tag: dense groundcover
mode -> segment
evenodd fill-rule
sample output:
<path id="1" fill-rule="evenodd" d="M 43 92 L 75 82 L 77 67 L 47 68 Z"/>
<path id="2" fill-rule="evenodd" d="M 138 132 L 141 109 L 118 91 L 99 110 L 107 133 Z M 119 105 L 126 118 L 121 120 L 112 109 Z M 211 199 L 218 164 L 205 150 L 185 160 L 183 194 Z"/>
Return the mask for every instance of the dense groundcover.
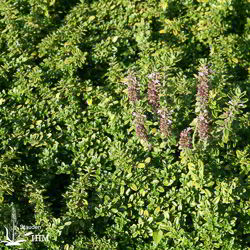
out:
<path id="1" fill-rule="evenodd" d="M 24 239 L 16 249 L 172 249 L 199 250 L 203 249 L 244 250 L 250 248 L 250 101 L 249 61 L 250 35 L 249 0 L 88 0 L 0 0 L 0 11 L 0 241 L 13 240 L 13 233 L 6 234 L 6 229 L 17 231 L 15 241 Z M 0 242 L 0 249 L 11 249 L 6 242 Z M 35 238 L 34 235 L 43 235 L 49 238 Z"/>

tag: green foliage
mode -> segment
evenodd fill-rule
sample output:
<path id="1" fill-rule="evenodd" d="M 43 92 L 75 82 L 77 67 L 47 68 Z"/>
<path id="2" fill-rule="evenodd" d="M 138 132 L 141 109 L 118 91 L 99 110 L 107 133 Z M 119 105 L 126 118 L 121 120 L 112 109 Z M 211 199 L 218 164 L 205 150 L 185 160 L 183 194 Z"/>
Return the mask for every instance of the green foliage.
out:
<path id="1" fill-rule="evenodd" d="M 249 79 L 249 32 L 250 28 L 249 9 L 249 0 L 152 0 L 146 1 L 110 0 L 92 1 L 38 0 L 2 0 L 0 7 L 0 158 L 0 239 L 5 240 L 4 226 L 11 226 L 11 207 L 16 204 L 18 225 L 36 225 L 41 228 L 32 233 L 49 235 L 49 241 L 33 242 L 30 236 L 22 246 L 26 249 L 226 249 L 248 249 L 250 241 L 250 184 Z M 208 122 L 207 127 L 201 122 L 204 113 Z M 139 95 L 131 99 L 132 91 L 138 91 Z M 207 136 L 205 141 L 201 138 L 202 131 Z M 149 85 L 151 93 L 148 98 Z"/>

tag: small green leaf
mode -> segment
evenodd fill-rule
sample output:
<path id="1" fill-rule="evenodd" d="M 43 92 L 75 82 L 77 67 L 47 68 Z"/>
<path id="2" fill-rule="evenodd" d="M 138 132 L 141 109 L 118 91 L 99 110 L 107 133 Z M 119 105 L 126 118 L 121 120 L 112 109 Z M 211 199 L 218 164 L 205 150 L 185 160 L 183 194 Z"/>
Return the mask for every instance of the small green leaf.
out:
<path id="1" fill-rule="evenodd" d="M 132 173 L 129 173 L 126 177 L 128 180 L 132 175 Z"/>
<path id="2" fill-rule="evenodd" d="M 36 120 L 36 125 L 39 126 L 42 124 L 42 120 L 38 120 L 37 122 Z"/>
<path id="3" fill-rule="evenodd" d="M 163 232 L 161 230 L 153 232 L 153 237 L 154 243 L 158 245 L 161 240 L 163 236 Z"/>
<path id="4" fill-rule="evenodd" d="M 51 0 L 49 4 L 51 6 L 53 6 L 54 5 L 56 0 Z"/>
<path id="5" fill-rule="evenodd" d="M 160 181 L 156 179 L 151 182 L 153 184 L 158 184 L 159 182 Z"/>
<path id="6" fill-rule="evenodd" d="M 212 194 L 211 193 L 208 189 L 205 189 L 203 190 L 202 191 L 203 194 L 204 192 L 207 197 L 211 197 Z"/>
<path id="7" fill-rule="evenodd" d="M 220 119 L 224 119 L 228 117 L 228 114 L 224 113 L 219 116 Z"/>
<path id="8" fill-rule="evenodd" d="M 120 195 L 123 195 L 124 193 L 124 186 L 121 186 L 120 191 Z"/>
<path id="9" fill-rule="evenodd" d="M 142 219 L 140 218 L 142 217 L 139 217 L 138 222 L 139 225 L 143 224 L 141 225 L 145 224 L 144 223 Z"/>
<path id="10" fill-rule="evenodd" d="M 61 131 L 62 130 L 60 126 L 58 124 L 55 128 L 57 129 L 55 130 Z"/>
<path id="11" fill-rule="evenodd" d="M 220 200 L 220 196 L 216 197 L 213 201 L 214 205 L 215 204 L 219 203 Z"/>
<path id="12" fill-rule="evenodd" d="M 237 58 L 232 58 L 232 61 L 237 64 L 239 62 Z"/>
<path id="13" fill-rule="evenodd" d="M 5 101 L 5 99 L 1 98 L 0 99 L 0 105 L 2 105 Z"/>
<path id="14" fill-rule="evenodd" d="M 140 209 L 139 213 L 142 217 L 144 211 L 142 210 L 144 209 Z"/>
<path id="15" fill-rule="evenodd" d="M 216 124 L 220 126 L 224 126 L 225 122 L 222 120 L 218 120 L 214 122 L 216 123 Z"/>
<path id="16" fill-rule="evenodd" d="M 119 36 L 116 36 L 112 38 L 112 42 L 114 43 L 118 40 Z"/>
<path id="17" fill-rule="evenodd" d="M 223 132 L 223 136 L 222 141 L 225 143 L 227 143 L 229 139 L 229 130 L 227 129 L 226 128 Z"/>
<path id="18" fill-rule="evenodd" d="M 72 224 L 72 223 L 73 222 L 69 221 L 65 223 L 65 226 L 68 226 Z"/>
<path id="19" fill-rule="evenodd" d="M 146 194 L 146 192 L 143 188 L 142 190 L 141 188 L 140 193 L 142 196 L 143 198 Z"/>
<path id="20" fill-rule="evenodd" d="M 159 186 L 157 190 L 162 193 L 165 191 L 163 187 L 161 186 Z"/>
<path id="21" fill-rule="evenodd" d="M 87 87 L 86 90 L 87 92 L 92 91 L 93 88 L 91 87 Z"/>
<path id="22" fill-rule="evenodd" d="M 197 118 L 195 118 L 190 124 L 190 126 L 195 127 L 197 123 Z"/>
<path id="23" fill-rule="evenodd" d="M 94 16 L 90 16 L 88 20 L 89 22 L 93 21 L 96 17 Z"/>
<path id="24" fill-rule="evenodd" d="M 156 214 L 158 214 L 160 211 L 161 210 L 160 207 L 157 207 L 154 212 Z"/>
<path id="25" fill-rule="evenodd" d="M 137 186 L 133 183 L 131 186 L 131 188 L 133 191 L 137 191 L 138 190 Z"/>
<path id="26" fill-rule="evenodd" d="M 202 180 L 203 179 L 204 173 L 204 163 L 200 160 L 198 160 L 199 172 L 199 176 Z"/>
<path id="27" fill-rule="evenodd" d="M 149 157 L 145 159 L 145 163 L 150 163 L 151 162 L 151 158 Z"/>

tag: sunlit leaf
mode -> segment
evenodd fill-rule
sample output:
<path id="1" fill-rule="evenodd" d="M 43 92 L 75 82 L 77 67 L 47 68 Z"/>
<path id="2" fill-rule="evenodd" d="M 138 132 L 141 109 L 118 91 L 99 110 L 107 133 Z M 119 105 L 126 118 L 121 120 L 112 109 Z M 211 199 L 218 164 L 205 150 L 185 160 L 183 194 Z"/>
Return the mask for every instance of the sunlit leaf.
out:
<path id="1" fill-rule="evenodd" d="M 154 243 L 158 245 L 161 240 L 163 236 L 163 232 L 161 230 L 153 232 L 153 237 Z"/>

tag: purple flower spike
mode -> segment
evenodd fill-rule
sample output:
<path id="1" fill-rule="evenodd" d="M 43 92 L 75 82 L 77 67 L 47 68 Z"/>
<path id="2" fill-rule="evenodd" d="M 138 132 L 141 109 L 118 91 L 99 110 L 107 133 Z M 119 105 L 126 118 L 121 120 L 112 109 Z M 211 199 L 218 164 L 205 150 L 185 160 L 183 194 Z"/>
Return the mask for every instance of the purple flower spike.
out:
<path id="1" fill-rule="evenodd" d="M 198 118 L 198 131 L 200 139 L 205 140 L 209 139 L 208 138 L 209 127 L 209 123 L 207 117 L 203 114 L 201 113 Z"/>
<path id="2" fill-rule="evenodd" d="M 136 135 L 141 139 L 145 141 L 148 141 L 148 135 L 145 127 L 144 124 L 145 117 L 142 115 L 137 113 L 133 113 L 134 116 L 136 116 L 135 122 L 136 126 Z"/>
<path id="3" fill-rule="evenodd" d="M 158 112 L 157 112 L 160 116 L 160 131 L 164 136 L 168 137 L 171 133 L 171 126 L 172 122 L 170 118 L 170 115 L 166 109 L 162 110 L 158 110 Z"/>
<path id="4" fill-rule="evenodd" d="M 200 111 L 198 116 L 197 131 L 198 129 L 199 138 L 202 140 L 207 140 L 209 136 L 209 123 L 210 123 L 207 109 L 209 96 L 209 84 L 208 86 L 209 79 L 208 77 L 212 72 L 208 67 L 204 65 L 200 67 L 198 75 L 198 76 L 195 77 L 199 80 L 199 84 L 197 88 L 197 101 L 196 105 L 199 109 Z"/>
<path id="5" fill-rule="evenodd" d="M 197 100 L 202 108 L 206 108 L 206 107 L 208 100 L 209 94 L 208 77 L 210 71 L 209 70 L 206 66 L 204 66 L 200 68 L 200 71 L 197 77 L 199 81 L 199 84 L 197 88 Z"/>
<path id="6" fill-rule="evenodd" d="M 183 130 L 180 135 L 179 146 L 180 149 L 188 148 L 192 148 L 191 138 L 190 134 L 191 128 L 186 128 L 188 129 Z"/>
<path id="7" fill-rule="evenodd" d="M 148 77 L 150 80 L 148 84 L 148 100 L 149 104 L 153 107 L 155 111 L 159 108 L 160 104 L 160 101 L 158 89 L 160 85 L 160 80 L 159 82 L 160 76 L 158 73 L 151 73 Z"/>
<path id="8" fill-rule="evenodd" d="M 130 102 L 134 104 L 138 101 L 139 101 L 140 97 L 139 92 L 139 85 L 137 80 L 135 76 L 132 73 L 130 74 L 126 77 L 126 83 L 128 86 L 128 98 Z"/>

